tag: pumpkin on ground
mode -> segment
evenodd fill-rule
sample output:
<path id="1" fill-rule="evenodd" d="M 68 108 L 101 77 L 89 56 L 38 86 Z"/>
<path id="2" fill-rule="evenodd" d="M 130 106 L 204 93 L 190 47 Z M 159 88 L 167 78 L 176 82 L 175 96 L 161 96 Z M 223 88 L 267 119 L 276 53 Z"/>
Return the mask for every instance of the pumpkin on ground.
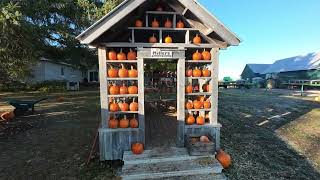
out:
<path id="1" fill-rule="evenodd" d="M 128 90 L 127 86 L 123 83 L 123 85 L 121 86 L 119 90 L 119 94 L 128 94 Z"/>
<path id="2" fill-rule="evenodd" d="M 130 111 L 138 111 L 138 104 L 139 103 L 135 102 L 135 98 L 134 97 L 132 104 L 131 102 L 129 107 Z"/>
<path id="3" fill-rule="evenodd" d="M 124 115 L 124 118 L 119 121 L 119 127 L 122 128 L 128 128 L 129 126 L 129 121 L 126 117 L 126 115 Z"/>
<path id="4" fill-rule="evenodd" d="M 196 119 L 196 124 L 199 125 L 204 125 L 205 123 L 204 117 L 200 116 L 199 115 Z"/>
<path id="5" fill-rule="evenodd" d="M 193 43 L 196 44 L 201 44 L 201 40 L 202 41 L 200 36 L 197 34 L 196 35 L 193 39 Z"/>
<path id="6" fill-rule="evenodd" d="M 203 107 L 203 103 L 201 101 L 195 100 L 194 99 L 193 104 L 194 109 L 202 109 Z"/>
<path id="7" fill-rule="evenodd" d="M 114 129 L 118 128 L 118 125 L 119 123 L 117 119 L 113 117 L 110 117 L 108 124 L 108 127 L 112 129 Z"/>
<path id="8" fill-rule="evenodd" d="M 135 27 L 142 27 L 143 25 L 143 21 L 139 19 L 138 18 L 135 22 Z"/>
<path id="9" fill-rule="evenodd" d="M 220 162 L 223 167 L 223 168 L 227 169 L 226 168 L 230 167 L 231 163 L 231 156 L 223 151 L 224 150 L 219 150 L 216 156 L 216 159 Z"/>
<path id="10" fill-rule="evenodd" d="M 116 104 L 115 99 L 112 103 L 111 101 L 109 108 L 111 112 L 115 112 L 119 111 L 119 107 L 117 103 Z"/>
<path id="11" fill-rule="evenodd" d="M 158 41 L 156 37 L 155 38 L 155 34 L 152 34 L 154 35 L 149 38 L 149 43 L 157 43 Z"/>
<path id="12" fill-rule="evenodd" d="M 210 77 L 211 75 L 211 71 L 207 69 L 203 69 L 202 72 L 203 77 Z"/>
<path id="13" fill-rule="evenodd" d="M 129 105 L 125 102 L 121 102 L 123 103 L 119 103 L 119 106 L 120 110 L 124 112 L 124 111 L 128 111 L 129 109 Z"/>
<path id="14" fill-rule="evenodd" d="M 195 123 L 195 119 L 193 115 L 191 114 L 190 113 L 186 119 L 186 124 L 189 125 L 193 125 Z"/>
<path id="15" fill-rule="evenodd" d="M 139 124 L 138 120 L 136 118 L 134 114 L 134 116 L 132 119 L 131 118 L 129 123 L 131 128 L 138 128 Z"/>
<path id="16" fill-rule="evenodd" d="M 117 53 L 116 52 L 112 50 L 113 51 L 109 51 L 108 54 L 108 60 L 117 60 Z"/>
<path id="17" fill-rule="evenodd" d="M 173 21 L 169 20 L 169 18 L 167 18 L 164 25 L 165 28 L 172 28 L 172 22 Z"/>
<path id="18" fill-rule="evenodd" d="M 137 59 L 137 55 L 136 52 L 131 49 L 130 49 L 127 55 L 127 59 L 130 60 L 136 60 Z"/>
<path id="19" fill-rule="evenodd" d="M 129 87 L 128 88 L 128 93 L 131 94 L 138 94 L 138 90 L 137 86 L 131 86 Z"/>
<path id="20" fill-rule="evenodd" d="M 112 68 L 114 67 L 110 65 L 110 67 L 107 73 L 108 75 L 108 77 L 112 78 L 116 78 L 118 75 L 118 70 L 114 68 Z"/>
<path id="21" fill-rule="evenodd" d="M 198 50 L 194 53 L 193 54 L 192 59 L 195 60 L 202 60 L 202 55 Z"/>
<path id="22" fill-rule="evenodd" d="M 201 136 L 200 138 L 200 142 L 209 143 L 210 141 L 208 137 L 206 136 Z"/>
<path id="23" fill-rule="evenodd" d="M 189 109 L 187 110 L 192 109 L 193 109 L 193 105 L 192 101 L 187 101 L 186 105 L 186 109 Z"/>
<path id="24" fill-rule="evenodd" d="M 184 28 L 186 26 L 184 24 L 180 19 L 177 23 L 176 27 L 179 28 Z"/>
<path id="25" fill-rule="evenodd" d="M 152 22 L 151 26 L 154 28 L 158 28 L 160 25 L 156 18 L 154 18 L 154 20 Z"/>
<path id="26" fill-rule="evenodd" d="M 122 48 L 119 53 L 117 55 L 117 60 L 126 60 L 127 59 L 126 55 L 122 50 Z"/>
<path id="27" fill-rule="evenodd" d="M 118 70 L 118 75 L 120 78 L 124 78 L 128 77 L 128 71 L 122 63 L 121 65 L 121 69 Z"/>
<path id="28" fill-rule="evenodd" d="M 131 78 L 135 78 L 138 77 L 138 71 L 135 69 L 134 68 L 132 65 L 131 68 L 128 72 L 128 76 Z"/>
<path id="29" fill-rule="evenodd" d="M 168 35 L 165 39 L 165 43 L 172 43 L 173 42 L 172 38 Z"/>
<path id="30" fill-rule="evenodd" d="M 131 145 L 131 149 L 132 153 L 138 155 L 143 153 L 144 149 L 144 147 L 142 143 L 134 143 Z"/>
<path id="31" fill-rule="evenodd" d="M 193 77 L 201 77 L 202 73 L 200 69 L 199 70 L 197 66 L 193 71 Z"/>
<path id="32" fill-rule="evenodd" d="M 193 89 L 192 85 L 190 84 L 186 86 L 185 92 L 189 94 L 190 93 L 192 93 Z"/>
<path id="33" fill-rule="evenodd" d="M 202 52 L 202 56 L 203 60 L 211 60 L 211 53 L 205 50 Z"/>

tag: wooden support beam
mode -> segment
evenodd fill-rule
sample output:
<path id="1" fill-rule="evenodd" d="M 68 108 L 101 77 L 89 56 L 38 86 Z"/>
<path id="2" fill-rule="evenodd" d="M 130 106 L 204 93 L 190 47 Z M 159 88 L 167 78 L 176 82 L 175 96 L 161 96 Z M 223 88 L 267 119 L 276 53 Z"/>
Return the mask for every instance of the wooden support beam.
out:
<path id="1" fill-rule="evenodd" d="M 218 86 L 219 64 L 219 50 L 218 48 L 214 48 L 211 50 L 212 60 L 213 61 L 210 71 L 211 69 L 211 77 L 212 79 L 210 83 L 211 89 L 211 106 L 210 123 L 213 124 L 218 124 Z"/>
<path id="2" fill-rule="evenodd" d="M 138 106 L 139 116 L 139 130 L 140 128 L 142 133 L 140 134 L 141 138 L 143 144 L 145 144 L 145 114 L 144 103 L 145 105 L 144 96 L 144 60 L 143 58 L 138 56 L 137 71 L 138 69 L 138 102 L 139 108 Z"/>
<path id="3" fill-rule="evenodd" d="M 100 90 L 100 94 L 101 112 L 101 124 L 102 128 L 108 128 L 107 125 L 107 120 L 109 119 L 108 114 L 109 110 L 108 103 L 109 105 L 108 101 L 107 78 L 107 71 L 106 62 L 107 58 L 106 56 L 107 52 L 105 47 L 99 47 L 98 50 L 99 69 Z"/>

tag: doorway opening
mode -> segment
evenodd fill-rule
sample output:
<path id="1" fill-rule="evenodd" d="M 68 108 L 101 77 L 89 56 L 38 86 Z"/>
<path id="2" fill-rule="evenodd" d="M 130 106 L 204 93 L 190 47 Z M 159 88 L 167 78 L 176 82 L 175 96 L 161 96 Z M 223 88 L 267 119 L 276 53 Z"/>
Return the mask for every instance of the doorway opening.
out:
<path id="1" fill-rule="evenodd" d="M 151 148 L 162 147 L 169 147 L 176 146 L 177 130 L 177 60 L 168 60 L 144 59 L 145 93 L 145 131 L 146 143 L 147 147 Z"/>

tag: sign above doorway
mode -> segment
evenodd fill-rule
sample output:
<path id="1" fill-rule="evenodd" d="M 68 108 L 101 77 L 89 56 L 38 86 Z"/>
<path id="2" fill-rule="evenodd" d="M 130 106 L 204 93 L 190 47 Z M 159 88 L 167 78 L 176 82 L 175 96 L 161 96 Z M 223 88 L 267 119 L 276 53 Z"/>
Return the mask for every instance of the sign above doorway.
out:
<path id="1" fill-rule="evenodd" d="M 159 48 L 151 48 L 151 57 L 154 58 L 172 58 L 173 56 L 173 52 L 168 50 L 163 50 Z"/>

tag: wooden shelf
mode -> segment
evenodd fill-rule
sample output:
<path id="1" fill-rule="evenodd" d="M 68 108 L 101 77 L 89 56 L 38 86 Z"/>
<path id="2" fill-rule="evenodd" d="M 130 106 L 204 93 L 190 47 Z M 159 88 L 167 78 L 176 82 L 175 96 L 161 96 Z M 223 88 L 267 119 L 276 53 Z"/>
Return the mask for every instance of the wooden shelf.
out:
<path id="1" fill-rule="evenodd" d="M 162 11 L 146 11 L 146 14 L 151 14 L 166 15 L 178 15 L 180 14 L 176 12 Z"/>
<path id="2" fill-rule="evenodd" d="M 185 77 L 185 79 L 201 79 L 210 80 L 213 78 L 211 77 Z"/>
<path id="3" fill-rule="evenodd" d="M 150 48 L 175 48 L 180 47 L 191 48 L 195 48 L 199 49 L 200 48 L 217 48 L 218 46 L 211 44 L 194 44 L 176 43 L 171 43 L 165 44 L 167 43 L 142 43 L 136 42 L 138 43 L 122 42 L 119 42 L 115 43 L 101 43 L 101 45 L 108 47 L 114 47 L 114 48 L 118 47 L 122 47 L 122 48 L 126 47 L 131 48 L 129 47 L 135 48 L 139 48 L 143 47 Z"/>
<path id="4" fill-rule="evenodd" d="M 115 129 L 107 128 L 101 128 L 103 129 L 99 129 L 99 131 L 104 132 L 123 132 L 134 131 L 138 131 L 141 129 L 137 128 L 119 128 Z"/>
<path id="5" fill-rule="evenodd" d="M 213 61 L 211 60 L 187 60 L 184 62 L 189 63 L 213 63 Z"/>
<path id="6" fill-rule="evenodd" d="M 209 96 L 213 94 L 210 92 L 199 92 L 197 93 L 187 93 L 184 95 L 191 96 L 203 96 L 201 95 Z"/>
<path id="7" fill-rule="evenodd" d="M 187 30 L 192 31 L 198 31 L 197 29 L 193 28 L 173 28 L 157 27 L 158 28 L 150 27 L 130 27 L 127 29 L 132 30 L 148 30 L 161 31 L 159 30 L 166 31 L 189 31 Z"/>
<path id="8" fill-rule="evenodd" d="M 189 129 L 196 128 L 203 128 L 218 127 L 222 127 L 221 124 L 212 124 L 198 125 L 194 124 L 196 125 L 185 125 L 185 128 Z"/>
<path id="9" fill-rule="evenodd" d="M 121 94 L 119 95 L 108 95 L 108 97 L 120 98 L 123 97 L 129 98 L 130 97 L 138 97 L 138 94 Z"/>
<path id="10" fill-rule="evenodd" d="M 116 112 L 109 112 L 109 114 L 117 115 L 118 114 L 137 114 L 140 112 L 136 111 L 120 111 Z"/>
<path id="11" fill-rule="evenodd" d="M 211 111 L 211 109 L 191 109 L 189 110 L 187 109 L 184 111 L 189 112 L 198 112 Z"/>
<path id="12" fill-rule="evenodd" d="M 106 60 L 107 63 L 137 63 L 137 60 Z"/>
<path id="13" fill-rule="evenodd" d="M 125 80 L 132 81 L 136 81 L 139 79 L 137 78 L 111 78 L 107 77 L 107 80 L 112 81 L 127 81 Z"/>

